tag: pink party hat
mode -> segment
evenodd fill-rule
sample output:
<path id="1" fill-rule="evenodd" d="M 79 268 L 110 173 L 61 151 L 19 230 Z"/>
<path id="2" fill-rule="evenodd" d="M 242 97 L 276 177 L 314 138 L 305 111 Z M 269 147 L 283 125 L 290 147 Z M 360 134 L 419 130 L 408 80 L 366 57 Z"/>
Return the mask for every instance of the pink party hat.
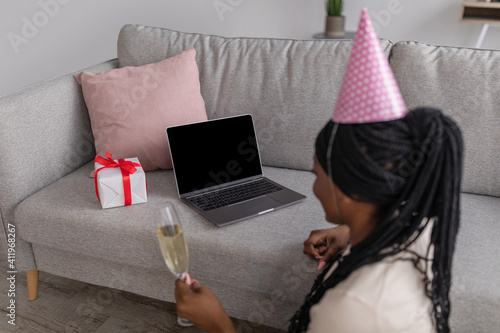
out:
<path id="1" fill-rule="evenodd" d="M 362 14 L 348 63 L 332 120 L 335 122 L 348 124 L 381 122 L 403 118 L 408 112 L 400 91 L 375 31 L 367 9 L 363 8 Z"/>

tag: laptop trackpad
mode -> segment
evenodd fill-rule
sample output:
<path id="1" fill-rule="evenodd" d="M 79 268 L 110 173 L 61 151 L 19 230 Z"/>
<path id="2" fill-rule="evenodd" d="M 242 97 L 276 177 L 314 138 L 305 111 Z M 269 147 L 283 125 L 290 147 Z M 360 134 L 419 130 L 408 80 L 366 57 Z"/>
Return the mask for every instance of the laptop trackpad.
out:
<path id="1" fill-rule="evenodd" d="M 253 215 L 268 211 L 276 207 L 281 206 L 281 203 L 267 196 L 257 198 L 230 206 L 231 210 L 235 210 L 238 215 L 241 214 L 247 216 Z"/>

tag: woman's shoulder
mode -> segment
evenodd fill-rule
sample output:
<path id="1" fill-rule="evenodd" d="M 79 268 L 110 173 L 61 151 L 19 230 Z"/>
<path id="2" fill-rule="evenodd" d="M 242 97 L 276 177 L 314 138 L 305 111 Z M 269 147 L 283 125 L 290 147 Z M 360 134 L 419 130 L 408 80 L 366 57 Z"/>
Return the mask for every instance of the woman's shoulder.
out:
<path id="1" fill-rule="evenodd" d="M 316 331 L 315 327 L 342 327 L 342 332 L 362 332 L 365 328 L 372 332 L 433 332 L 431 312 L 432 306 L 430 300 L 426 295 L 421 273 L 416 269 L 411 261 L 405 260 L 385 260 L 380 262 L 364 266 L 354 272 L 345 280 L 326 292 L 320 302 L 311 309 L 311 332 L 320 332 L 321 328 Z"/>

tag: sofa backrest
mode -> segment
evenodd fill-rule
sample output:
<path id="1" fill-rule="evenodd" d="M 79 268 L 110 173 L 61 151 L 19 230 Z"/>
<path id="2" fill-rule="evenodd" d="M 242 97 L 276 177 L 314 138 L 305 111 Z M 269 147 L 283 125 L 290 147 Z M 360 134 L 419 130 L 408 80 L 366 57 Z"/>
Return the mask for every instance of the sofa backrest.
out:
<path id="1" fill-rule="evenodd" d="M 433 106 L 441 109 L 458 123 L 463 133 L 465 150 L 462 191 L 466 192 L 496 196 L 500 196 L 500 51 L 470 49 L 466 48 L 435 46 L 414 42 L 399 42 L 394 45 L 391 52 L 390 63 L 408 107 L 413 108 L 419 106 Z"/>
<path id="2" fill-rule="evenodd" d="M 121 30 L 118 42 L 118 56 L 120 67 L 129 66 L 138 66 L 159 61 L 179 53 L 188 48 L 194 47 L 198 53 L 196 58 L 200 73 L 201 91 L 204 98 L 209 119 L 248 113 L 253 114 L 263 165 L 306 170 L 311 170 L 313 163 L 314 141 L 317 134 L 327 121 L 331 118 L 351 48 L 352 41 L 267 39 L 261 38 L 228 38 L 199 34 L 178 32 L 166 29 L 148 27 L 137 25 L 126 25 Z M 392 44 L 386 40 L 381 42 L 387 55 Z"/>
<path id="3" fill-rule="evenodd" d="M 326 40 L 301 40 L 254 38 L 231 38 L 191 33 L 184 33 L 161 28 L 147 27 L 139 25 L 126 25 L 121 30 L 118 42 L 118 58 L 120 67 L 142 65 L 159 61 L 193 47 L 198 51 L 196 58 L 200 73 L 201 92 L 204 98 L 209 119 L 249 113 L 254 117 L 262 160 L 264 165 L 306 170 L 311 170 L 315 136 L 331 117 L 352 45 L 352 41 Z M 500 118 L 500 51 L 435 46 L 414 42 L 399 42 L 394 45 L 386 40 L 382 40 L 382 46 L 387 55 L 391 52 L 390 63 L 408 107 L 427 106 L 438 107 L 457 121 L 462 130 L 465 144 L 465 158 L 462 190 L 466 192 L 496 196 L 500 196 L 500 150 L 497 146 L 500 142 Z"/>

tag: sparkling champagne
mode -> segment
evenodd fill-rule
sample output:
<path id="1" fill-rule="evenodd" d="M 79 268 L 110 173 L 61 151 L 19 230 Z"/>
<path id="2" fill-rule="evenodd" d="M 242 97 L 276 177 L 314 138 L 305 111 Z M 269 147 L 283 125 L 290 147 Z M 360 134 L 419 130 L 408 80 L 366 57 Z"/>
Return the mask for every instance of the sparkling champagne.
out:
<path id="1" fill-rule="evenodd" d="M 160 209 L 158 209 L 154 220 L 156 228 L 157 237 L 164 260 L 168 268 L 178 279 L 185 280 L 188 272 L 188 251 L 187 244 L 184 238 L 181 222 L 179 218 L 172 202 L 168 202 Z M 177 322 L 182 326 L 186 327 L 193 326 L 193 323 L 184 318 L 178 317 Z M 185 282 L 189 285 L 189 280 Z"/>
<path id="2" fill-rule="evenodd" d="M 165 262 L 170 271 L 180 279 L 184 279 L 185 276 L 188 270 L 188 265 L 189 261 L 187 244 L 186 244 L 181 226 L 177 225 L 165 226 L 157 229 L 157 236 L 161 251 Z"/>

